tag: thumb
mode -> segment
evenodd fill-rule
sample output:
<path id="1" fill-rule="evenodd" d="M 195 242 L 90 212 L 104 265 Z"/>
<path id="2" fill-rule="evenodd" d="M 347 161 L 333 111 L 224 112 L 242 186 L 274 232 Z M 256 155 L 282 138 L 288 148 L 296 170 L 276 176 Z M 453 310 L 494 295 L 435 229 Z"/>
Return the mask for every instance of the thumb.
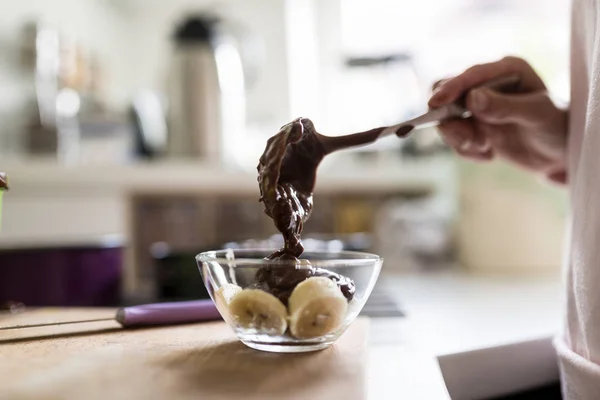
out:
<path id="1" fill-rule="evenodd" d="M 474 117 L 488 123 L 496 124 L 515 123 L 529 125 L 538 123 L 546 118 L 549 110 L 553 103 L 545 92 L 530 93 L 524 94 L 505 94 L 496 92 L 489 89 L 482 88 L 473 90 L 468 94 L 467 101 L 467 107 L 472 113 Z"/>

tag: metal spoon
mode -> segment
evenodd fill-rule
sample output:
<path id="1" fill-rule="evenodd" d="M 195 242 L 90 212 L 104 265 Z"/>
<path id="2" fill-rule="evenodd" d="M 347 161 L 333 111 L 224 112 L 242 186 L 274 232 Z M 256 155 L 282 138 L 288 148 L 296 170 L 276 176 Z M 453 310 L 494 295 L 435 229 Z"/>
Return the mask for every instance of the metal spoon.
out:
<path id="1" fill-rule="evenodd" d="M 471 113 L 466 107 L 466 95 L 463 95 L 460 99 L 453 103 L 434 109 L 414 118 L 389 127 L 383 127 L 372 129 L 368 131 L 335 137 L 326 136 L 315 132 L 315 136 L 322 146 L 326 154 L 346 148 L 369 144 L 389 135 L 394 134 L 402 138 L 407 136 L 411 131 L 439 124 L 442 121 L 451 118 L 469 118 Z M 514 74 L 486 82 L 478 87 L 483 87 L 504 92 L 511 92 L 516 90 L 520 81 L 519 76 Z"/>

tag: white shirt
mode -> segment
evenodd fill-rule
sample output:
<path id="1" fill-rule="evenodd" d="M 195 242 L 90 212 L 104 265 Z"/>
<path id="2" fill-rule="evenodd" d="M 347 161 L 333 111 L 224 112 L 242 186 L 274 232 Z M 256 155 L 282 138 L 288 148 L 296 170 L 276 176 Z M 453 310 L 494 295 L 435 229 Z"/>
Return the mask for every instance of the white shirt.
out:
<path id="1" fill-rule="evenodd" d="M 568 158 L 568 172 L 572 210 L 571 217 L 569 248 L 566 259 L 566 307 L 564 333 L 554 341 L 559 356 L 564 398 L 569 400 L 580 399 L 600 399 L 600 39 L 597 34 L 600 0 L 572 0 L 571 73 L 571 97 Z"/>

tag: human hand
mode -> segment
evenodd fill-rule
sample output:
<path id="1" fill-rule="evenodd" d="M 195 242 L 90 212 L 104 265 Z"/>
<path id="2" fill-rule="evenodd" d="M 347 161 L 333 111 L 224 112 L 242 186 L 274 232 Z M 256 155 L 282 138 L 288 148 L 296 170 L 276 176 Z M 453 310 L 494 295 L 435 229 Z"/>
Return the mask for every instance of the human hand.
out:
<path id="1" fill-rule="evenodd" d="M 434 91 L 429 101 L 429 107 L 435 108 L 455 101 L 466 93 L 466 106 L 473 116 L 467 119 L 453 119 L 442 122 L 438 128 L 446 143 L 459 154 L 469 159 L 484 161 L 499 157 L 506 159 L 524 168 L 540 173 L 557 182 L 566 182 L 566 152 L 568 113 L 556 106 L 547 93 L 547 89 L 540 77 L 526 61 L 515 57 L 506 57 L 499 61 L 474 66 L 455 77 L 438 82 L 434 86 Z M 520 78 L 517 91 L 509 94 L 500 93 L 489 89 L 476 87 L 493 79 L 516 73 Z"/>

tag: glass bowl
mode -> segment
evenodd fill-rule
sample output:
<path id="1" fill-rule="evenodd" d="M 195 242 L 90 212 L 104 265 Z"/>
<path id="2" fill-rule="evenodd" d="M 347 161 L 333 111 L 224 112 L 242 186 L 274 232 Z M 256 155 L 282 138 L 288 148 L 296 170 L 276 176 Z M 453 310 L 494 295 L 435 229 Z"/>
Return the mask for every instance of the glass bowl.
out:
<path id="1" fill-rule="evenodd" d="M 283 353 L 294 353 L 321 350 L 334 344 L 358 315 L 368 299 L 379 275 L 383 259 L 375 254 L 349 251 L 327 252 L 308 251 L 303 253 L 300 262 L 264 259 L 274 250 L 262 249 L 228 249 L 200 253 L 195 257 L 205 286 L 223 318 L 245 345 L 258 350 Z"/>

